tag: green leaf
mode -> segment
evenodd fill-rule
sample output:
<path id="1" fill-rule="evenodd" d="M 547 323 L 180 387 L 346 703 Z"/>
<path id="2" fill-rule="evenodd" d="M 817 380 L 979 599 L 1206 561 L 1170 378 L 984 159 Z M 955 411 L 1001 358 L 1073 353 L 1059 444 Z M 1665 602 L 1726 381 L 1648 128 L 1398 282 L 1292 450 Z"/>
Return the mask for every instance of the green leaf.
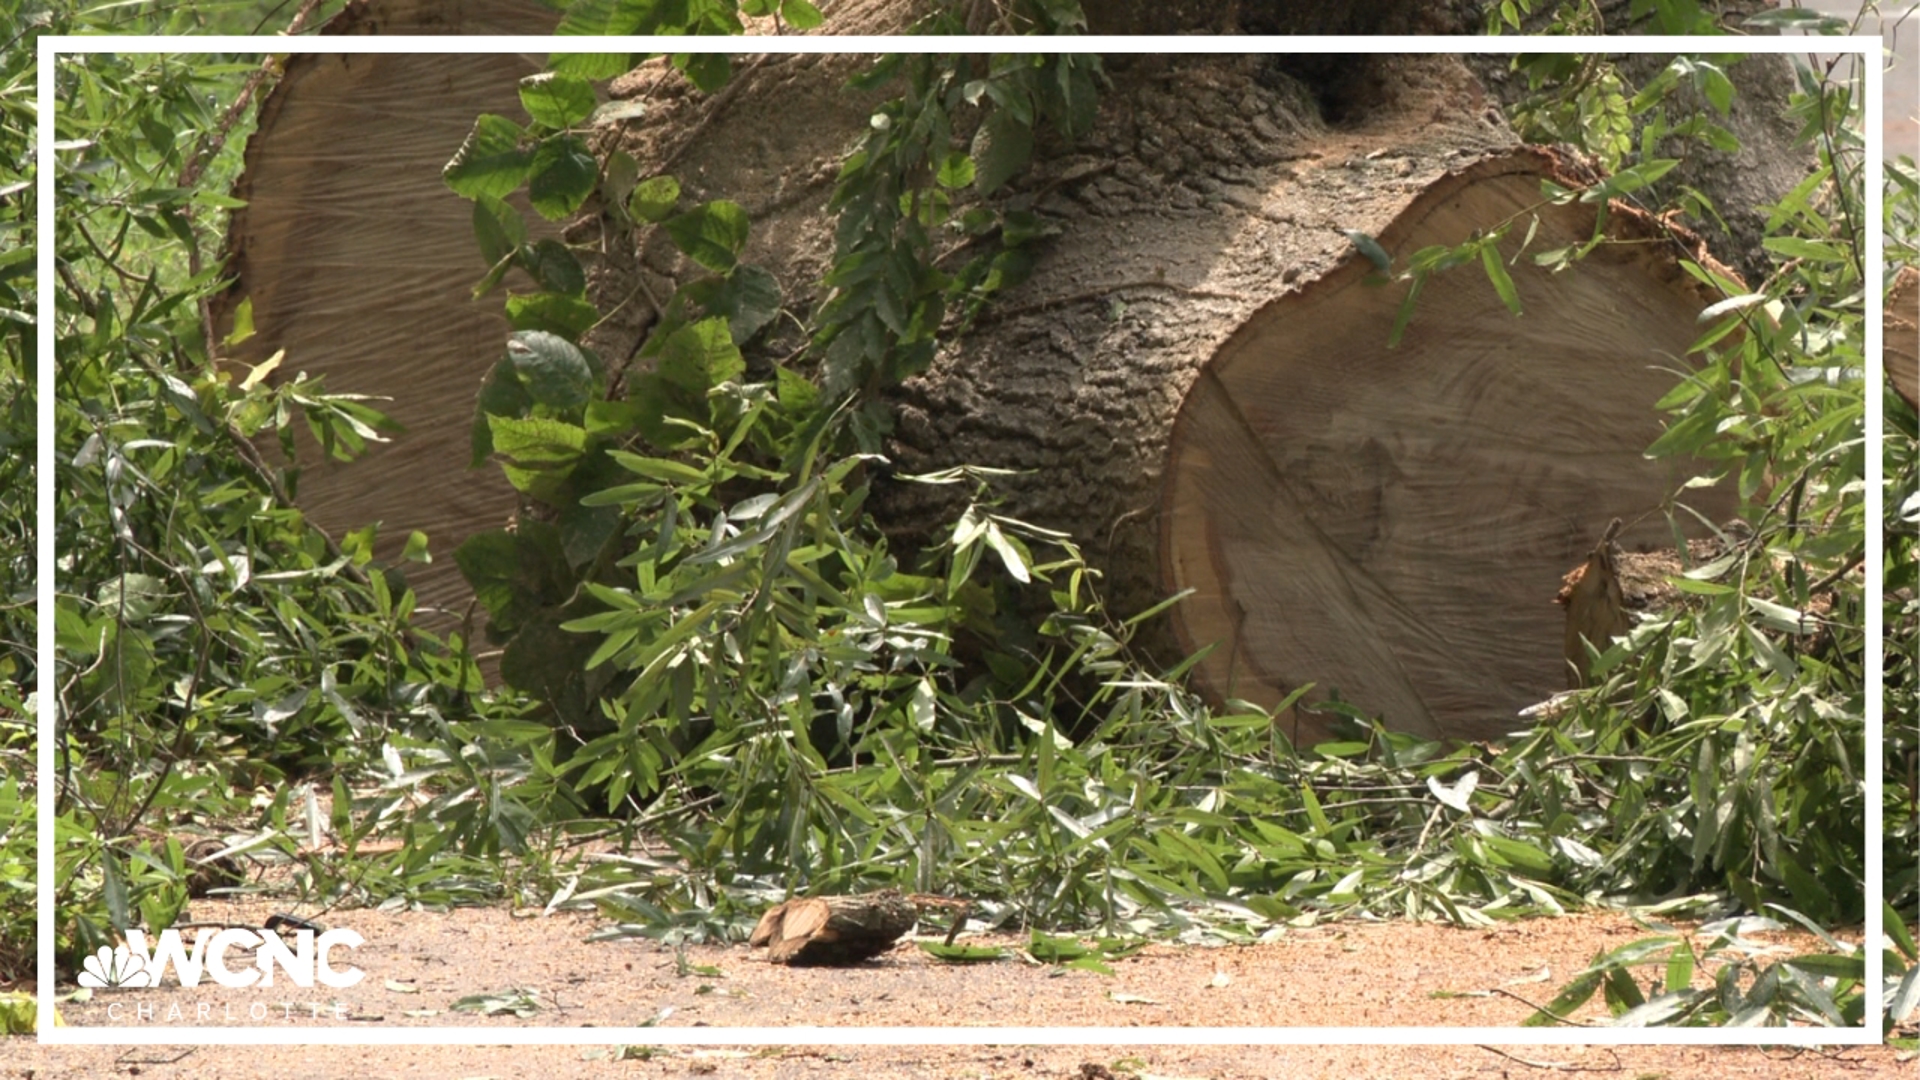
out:
<path id="1" fill-rule="evenodd" d="M 503 357 L 490 371 L 479 396 L 477 412 L 484 428 L 484 417 L 488 414 L 524 416 L 533 403 L 517 376 L 511 359 Z M 491 452 L 489 440 L 487 453 Z"/>
<path id="2" fill-rule="evenodd" d="M 1078 939 L 1068 936 L 1056 936 L 1045 934 L 1036 929 L 1030 932 L 1030 939 L 1027 951 L 1035 959 L 1045 963 L 1062 963 L 1080 959 L 1094 954 L 1095 950 L 1081 943 Z"/>
<path id="3" fill-rule="evenodd" d="M 698 54 L 676 54 L 671 58 L 674 66 L 683 71 L 700 91 L 710 94 L 722 89 L 731 78 L 731 60 L 727 55 L 718 53 L 702 53 Z"/>
<path id="4" fill-rule="evenodd" d="M 559 135 L 544 140 L 533 154 L 529 164 L 528 197 L 535 210 L 548 220 L 560 220 L 574 213 L 594 190 L 598 179 L 598 165 L 584 141 L 575 135 Z"/>
<path id="5" fill-rule="evenodd" d="M 1910 962 L 1920 958 L 1920 951 L 1911 932 L 1911 926 L 1899 911 L 1883 899 L 1883 930 L 1892 939 L 1902 955 Z"/>
<path id="6" fill-rule="evenodd" d="M 669 219 L 663 224 L 675 245 L 698 264 L 716 273 L 727 274 L 735 267 L 738 255 L 747 242 L 749 223 L 745 210 L 731 201 L 716 200 Z"/>
<path id="7" fill-rule="evenodd" d="M 534 402 L 559 408 L 571 408 L 584 405 L 595 391 L 597 379 L 585 352 L 563 337 L 544 331 L 516 331 L 509 340 L 506 353 L 528 394 Z"/>
<path id="8" fill-rule="evenodd" d="M 610 451 L 609 455 L 623 467 L 642 476 L 672 484 L 706 485 L 710 479 L 704 471 L 681 462 L 668 459 L 652 458 L 623 451 Z"/>
<path id="9" fill-rule="evenodd" d="M 554 53 L 549 55 L 549 67 L 557 74 L 567 75 L 595 82 L 614 78 L 631 70 L 634 65 L 634 59 L 630 54 L 618 53 Z M 564 18 L 562 26 L 555 29 L 555 35 L 567 33 Z M 575 4 L 568 9 L 568 18 L 576 10 L 585 5 Z"/>
<path id="10" fill-rule="evenodd" d="M 699 321 L 674 331 L 659 346 L 657 371 L 660 377 L 694 399 L 703 399 L 711 388 L 727 381 L 739 378 L 745 371 L 744 359 L 733 340 L 728 319 L 716 317 Z"/>
<path id="11" fill-rule="evenodd" d="M 506 300 L 505 309 L 510 322 L 516 330 L 549 332 L 569 340 L 577 340 L 598 322 L 599 314 L 592 304 L 576 297 L 548 292 L 526 295 L 512 295 Z"/>
<path id="12" fill-rule="evenodd" d="M 526 133 L 516 124 L 500 115 L 482 114 L 466 140 L 443 170 L 443 179 L 452 190 L 466 198 L 474 199 L 483 196 L 504 199 L 526 182 L 532 168 L 533 152 L 522 145 Z"/>
<path id="13" fill-rule="evenodd" d="M 1820 35 L 1835 35 L 1848 33 L 1849 25 L 1846 19 L 1805 8 L 1783 8 L 1771 10 L 1762 10 L 1743 17 L 1741 21 L 1745 27 L 1775 30 L 1791 30 Z"/>
<path id="14" fill-rule="evenodd" d="M 1865 977 L 1865 959 L 1863 955 L 1803 954 L 1782 961 L 1814 976 L 1859 980 Z"/>
<path id="15" fill-rule="evenodd" d="M 976 963 L 997 961 L 1008 957 L 1007 949 L 998 947 L 954 944 L 950 945 L 939 942 L 919 941 L 917 945 L 925 953 L 942 963 Z"/>
<path id="16" fill-rule="evenodd" d="M 521 250 L 519 260 L 521 267 L 546 291 L 577 297 L 584 295 L 586 281 L 584 271 L 570 250 L 557 240 L 546 238 L 529 248 Z"/>
<path id="17" fill-rule="evenodd" d="M 636 220 L 656 224 L 666 219 L 673 211 L 680 197 L 681 188 L 677 180 L 668 174 L 651 178 L 636 185 L 630 198 L 628 206 L 630 216 Z"/>
<path id="18" fill-rule="evenodd" d="M 1033 147 L 1033 132 L 1030 124 L 1018 120 L 1006 107 L 994 110 L 976 133 L 971 149 L 971 155 L 976 169 L 974 183 L 980 194 L 989 195 L 1026 168 L 1031 159 Z"/>
<path id="19" fill-rule="evenodd" d="M 824 17 L 820 10 L 807 0 L 781 0 L 780 7 L 782 18 L 793 29 L 803 31 L 814 29 L 823 24 Z"/>
<path id="20" fill-rule="evenodd" d="M 733 341 L 737 345 L 745 344 L 780 312 L 782 293 L 777 279 L 766 269 L 757 265 L 741 264 L 727 277 L 705 278 L 686 287 L 685 294 L 712 314 L 724 316 L 728 321 Z"/>
<path id="21" fill-rule="evenodd" d="M 976 172 L 974 162 L 968 155 L 956 151 L 948 154 L 942 161 L 936 175 L 936 180 L 941 186 L 951 189 L 963 188 L 973 183 Z"/>
<path id="22" fill-rule="evenodd" d="M 1397 347 L 1410 323 L 1419 296 L 1428 277 L 1423 273 L 1417 273 L 1412 277 L 1407 293 L 1398 308 L 1388 337 L 1387 348 Z"/>
<path id="23" fill-rule="evenodd" d="M 1626 168 L 1584 192 L 1581 197 L 1581 202 L 1592 203 L 1620 196 L 1639 190 L 1658 180 L 1680 163 L 1677 159 L 1654 159 Z"/>
<path id="24" fill-rule="evenodd" d="M 789 414 L 799 414 L 812 409 L 818 402 L 820 395 L 818 387 L 809 380 L 785 367 L 781 367 L 776 370 L 776 396 L 782 408 Z"/>
<path id="25" fill-rule="evenodd" d="M 1554 866 L 1551 855 L 1532 843 L 1498 836 L 1489 836 L 1482 838 L 1489 850 L 1505 863 L 1537 876 L 1550 875 Z"/>
<path id="26" fill-rule="evenodd" d="M 1481 249 L 1481 261 L 1489 280 L 1503 303 L 1513 315 L 1520 317 L 1523 313 L 1515 285 L 1505 268 L 1496 244 L 1488 242 Z"/>
<path id="27" fill-rule="evenodd" d="M 597 103 L 593 87 L 587 79 L 575 75 L 546 72 L 526 77 L 519 82 L 519 95 L 523 106 L 534 121 L 550 128 L 558 130 L 569 128 L 587 118 L 593 111 Z"/>
<path id="28" fill-rule="evenodd" d="M 1763 239 L 1763 247 L 1770 252 L 1792 259 L 1799 259 L 1818 264 L 1843 264 L 1850 260 L 1848 252 L 1840 246 L 1829 241 L 1817 240 L 1796 236 L 1771 236 Z"/>
<path id="29" fill-rule="evenodd" d="M 1373 236 L 1358 230 L 1342 229 L 1342 233 L 1348 238 L 1355 248 L 1371 262 L 1379 272 L 1385 273 L 1390 270 L 1392 258 Z"/>
<path id="30" fill-rule="evenodd" d="M 568 464 L 577 460 L 585 447 L 585 432 L 582 428 L 556 420 L 538 417 L 519 418 L 491 415 L 488 419 L 495 450 L 518 464 L 540 466 Z"/>
<path id="31" fill-rule="evenodd" d="M 228 346 L 236 346 L 253 337 L 255 333 L 251 296 L 242 300 L 235 310 L 232 319 L 232 329 L 222 343 Z M 16 250 L 23 251 L 31 250 L 23 248 Z"/>
<path id="32" fill-rule="evenodd" d="M 525 241 L 527 234 L 525 225 L 518 211 L 500 199 L 489 195 L 480 195 L 474 198 L 473 225 L 482 256 L 489 267 L 514 254 Z"/>

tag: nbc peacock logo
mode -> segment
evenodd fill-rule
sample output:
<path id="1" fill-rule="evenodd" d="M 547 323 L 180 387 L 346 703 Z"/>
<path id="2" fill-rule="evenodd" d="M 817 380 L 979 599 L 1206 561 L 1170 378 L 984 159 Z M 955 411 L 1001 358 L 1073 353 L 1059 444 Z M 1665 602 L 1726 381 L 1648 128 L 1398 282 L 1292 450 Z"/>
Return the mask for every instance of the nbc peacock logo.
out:
<path id="1" fill-rule="evenodd" d="M 95 955 L 87 956 L 77 980 L 80 986 L 90 988 L 136 988 L 151 987 L 157 983 L 157 972 L 149 969 L 146 960 L 125 945 L 115 947 L 101 946 Z"/>

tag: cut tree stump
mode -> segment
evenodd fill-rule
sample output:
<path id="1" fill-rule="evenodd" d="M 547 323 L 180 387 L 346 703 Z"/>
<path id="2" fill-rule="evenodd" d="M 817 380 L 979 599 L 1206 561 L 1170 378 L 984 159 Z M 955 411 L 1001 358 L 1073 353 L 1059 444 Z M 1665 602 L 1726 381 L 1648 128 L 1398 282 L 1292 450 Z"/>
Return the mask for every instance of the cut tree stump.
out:
<path id="1" fill-rule="evenodd" d="M 1161 514 L 1166 585 L 1195 591 L 1171 616 L 1184 650 L 1213 649 L 1195 670 L 1214 694 L 1272 704 L 1307 682 L 1387 718 L 1390 726 L 1431 736 L 1485 737 L 1516 728 L 1516 711 L 1562 681 L 1563 635 L 1540 601 L 1566 564 L 1572 529 L 1591 538 L 1596 514 L 1642 520 L 1634 539 L 1654 543 L 1668 530 L 1657 508 L 1695 469 L 1691 462 L 1646 460 L 1644 452 L 1663 427 L 1655 404 L 1679 379 L 1700 310 L 1717 299 L 1678 269 L 1689 240 L 1619 206 L 1612 209 L 1613 245 L 1560 275 L 1533 266 L 1531 255 L 1579 243 L 1594 233 L 1593 207 L 1544 203 L 1541 182 L 1574 185 L 1563 163 L 1532 150 L 1490 157 L 1428 185 L 1378 238 L 1396 259 L 1431 245 L 1451 245 L 1505 221 L 1521 222 L 1500 250 L 1525 314 L 1511 316 L 1477 266 L 1430 279 L 1402 343 L 1389 349 L 1388 332 L 1408 287 L 1375 285 L 1370 262 L 1360 257 L 1254 313 L 1206 364 L 1188 394 L 1170 440 Z M 1688 493 L 1702 513 L 1723 518 L 1734 508 L 1728 492 Z M 1290 727 L 1310 740 L 1325 730 L 1296 709 Z M 1518 241 L 1537 215 L 1538 227 L 1526 252 Z"/>
<path id="2" fill-rule="evenodd" d="M 476 303 L 470 290 L 488 270 L 474 239 L 471 204 L 446 188 L 439 171 L 463 143 L 479 113 L 514 110 L 519 79 L 542 69 L 543 55 L 307 55 L 288 56 L 283 76 L 263 101 L 234 195 L 248 204 L 231 219 L 226 266 L 234 284 L 211 305 L 216 338 L 228 336 L 239 303 L 250 299 L 256 335 L 229 351 L 233 363 L 251 366 L 285 349 L 280 375 L 324 375 L 326 390 L 388 398 L 371 402 L 406 429 L 351 463 L 329 462 L 303 426 L 296 425 L 300 472 L 296 502 L 310 519 L 334 536 L 378 522 L 377 558 L 395 561 L 412 530 L 427 532 L 433 563 L 405 567 L 429 628 L 443 633 L 457 625 L 471 595 L 451 555 L 472 532 L 501 526 L 515 505 L 514 492 L 497 468 L 466 469 L 476 392 L 510 331 L 497 295 Z M 537 0 L 489 0 L 452 4 L 429 0 L 355 0 L 325 26 L 323 34 L 549 34 L 559 16 Z M 536 238 L 559 230 L 526 213 Z M 278 460 L 278 447 L 263 442 L 263 451 Z"/>
<path id="3" fill-rule="evenodd" d="M 858 895 L 798 898 L 777 904 L 762 916 L 749 938 L 750 947 L 768 946 L 770 962 L 792 965 L 848 965 L 865 961 L 888 950 L 915 926 L 918 911 L 913 900 L 893 889 Z"/>
<path id="4" fill-rule="evenodd" d="M 1324 85 L 1304 83 L 1282 56 L 1111 56 L 1097 120 L 1074 146 L 1043 140 L 1032 170 L 982 201 L 1032 212 L 1049 236 L 1029 246 L 1033 271 L 944 345 L 928 370 L 890 393 L 897 418 L 886 452 L 899 474 L 972 464 L 1017 470 L 996 487 L 1004 513 L 1073 535 L 1096 568 L 1113 611 L 1130 615 L 1183 588 L 1194 594 L 1143 630 L 1148 651 L 1168 663 L 1205 648 L 1194 678 L 1208 696 L 1274 706 L 1309 681 L 1317 688 L 1282 720 L 1296 744 L 1324 739 L 1331 721 L 1311 707 L 1333 692 L 1397 729 L 1427 736 L 1494 739 L 1522 725 L 1515 712 L 1565 683 L 1564 621 L 1545 599 L 1614 516 L 1634 523 L 1620 541 L 1630 547 L 1672 542 L 1659 512 L 1699 463 L 1644 459 L 1663 423 L 1654 405 L 1687 369 L 1699 311 L 1717 299 L 1679 269 L 1683 257 L 1714 265 L 1689 235 L 1617 205 L 1592 256 L 1558 275 L 1533 265 L 1533 256 L 1594 238 L 1596 205 L 1551 205 L 1542 182 L 1576 186 L 1598 179 L 1567 158 L 1519 145 L 1476 76 L 1453 56 L 1352 57 Z M 343 468 L 335 506 L 309 476 L 300 499 L 316 520 L 427 528 L 440 546 L 505 520 L 514 502 L 495 475 L 463 472 L 474 389 L 505 337 L 415 331 L 447 311 L 497 311 L 464 298 L 482 268 L 465 218 L 435 235 L 447 295 L 320 301 L 319 278 L 350 278 L 385 264 L 380 254 L 324 256 L 327 231 L 309 222 L 270 273 L 255 230 L 235 223 L 264 350 L 276 347 L 264 322 L 313 284 L 289 370 L 325 368 L 337 389 L 389 391 L 420 460 Z M 679 176 L 687 201 L 727 197 L 749 208 L 753 230 L 742 258 L 774 275 L 798 321 L 810 310 L 833 247 L 832 180 L 881 98 L 847 89 L 858 56 L 742 57 L 721 95 L 695 95 L 656 58 L 608 91 L 644 102 L 644 118 L 595 131 L 597 153 L 629 152 L 642 173 Z M 590 214 L 566 231 L 588 264 L 589 297 L 624 320 L 625 357 L 654 316 L 649 302 L 704 274 L 651 232 L 637 246 Z M 1512 316 L 1477 265 L 1432 278 L 1397 349 L 1385 347 L 1406 284 L 1377 286 L 1344 232 L 1369 234 L 1400 262 L 1426 244 L 1457 245 L 1506 225 L 1499 253 L 1525 314 Z M 901 550 L 949 535 L 966 493 L 878 479 L 868 506 Z M 478 111 L 517 115 L 511 93 L 479 109 L 420 89 L 405 114 L 457 142 Z M 286 212 L 391 218 L 382 189 L 361 187 L 362 198 L 293 199 Z M 1707 521 L 1733 516 L 1733 494 L 1713 487 L 1685 493 Z M 430 568 L 422 599 L 461 594 L 449 559 Z M 448 149 L 417 150 L 434 185 Z M 748 342 L 756 364 L 796 351 Z M 354 126 L 339 124 L 307 141 L 345 140 Z M 251 216 L 279 189 L 258 189 Z"/>
<path id="5" fill-rule="evenodd" d="M 1883 352 L 1888 378 L 1899 395 L 1910 404 L 1920 409 L 1920 270 L 1908 265 L 1899 271 L 1886 301 L 1884 316 Z"/>

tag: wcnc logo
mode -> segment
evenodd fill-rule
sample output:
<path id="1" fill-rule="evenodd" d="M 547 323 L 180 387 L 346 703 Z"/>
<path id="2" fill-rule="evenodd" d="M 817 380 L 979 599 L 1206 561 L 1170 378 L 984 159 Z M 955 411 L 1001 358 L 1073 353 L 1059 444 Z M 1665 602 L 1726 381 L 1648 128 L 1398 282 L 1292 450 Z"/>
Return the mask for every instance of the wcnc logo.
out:
<path id="1" fill-rule="evenodd" d="M 178 929 L 162 930 L 156 947 L 150 948 L 145 933 L 129 929 L 125 946 L 101 947 L 96 954 L 85 958 L 77 983 L 86 988 L 139 988 L 159 986 L 167 968 L 174 970 L 182 987 L 197 987 L 204 971 L 219 986 L 235 989 L 274 985 L 274 967 L 279 967 L 296 987 L 312 988 L 316 983 L 333 988 L 352 987 L 364 977 L 364 972 L 350 966 L 336 971 L 329 956 L 335 947 L 354 949 L 365 943 L 356 931 L 334 928 L 318 934 L 309 928 L 297 931 L 291 949 L 278 931 L 230 927 L 209 934 L 196 930 L 191 952 L 184 946 Z M 235 969 L 228 956 L 229 949 L 253 950 L 252 962 Z"/>

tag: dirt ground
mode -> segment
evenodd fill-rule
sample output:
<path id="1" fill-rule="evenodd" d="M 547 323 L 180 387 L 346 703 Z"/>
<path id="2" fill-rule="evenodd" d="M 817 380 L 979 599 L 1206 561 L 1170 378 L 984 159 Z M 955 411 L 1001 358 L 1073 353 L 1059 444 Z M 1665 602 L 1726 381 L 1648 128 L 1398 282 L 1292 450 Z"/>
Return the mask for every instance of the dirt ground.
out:
<path id="1" fill-rule="evenodd" d="M 1291 931 L 1277 941 L 1248 947 L 1154 946 L 1112 964 L 1113 974 L 1063 969 L 1018 958 L 965 966 L 937 963 L 908 941 L 868 964 L 846 969 L 796 969 L 773 965 L 742 945 L 671 948 L 641 937 L 586 941 L 603 923 L 584 915 L 520 916 L 502 910 L 466 909 L 451 913 L 335 911 L 325 923 L 359 932 L 366 941 L 345 960 L 366 976 L 347 989 L 192 987 L 107 990 L 60 1008 L 68 1026 L 125 1026 L 131 1038 L 189 1036 L 194 1026 L 226 1025 L 298 1032 L 459 1026 L 505 1033 L 527 1028 L 660 1027 L 728 1029 L 804 1025 L 859 1027 L 979 1027 L 1141 1028 L 1140 1036 L 1104 1045 L 871 1045 L 675 1046 L 618 1040 L 590 1046 L 127 1046 L 51 1047 L 16 1038 L 0 1047 L 0 1080 L 119 1076 L 151 1078 L 486 1077 L 910 1077 L 1197 1078 L 1264 1077 L 1514 1077 L 1585 1072 L 1660 1079 L 1920 1076 L 1909 1055 L 1886 1049 L 1494 1046 L 1179 1046 L 1153 1028 L 1515 1026 L 1599 951 L 1648 935 L 1624 914 L 1592 914 L 1473 930 L 1427 924 L 1337 924 Z M 201 902 L 191 912 L 195 920 L 258 927 L 267 907 Z M 456 1010 L 453 1003 L 472 994 L 504 995 L 519 989 L 525 1015 Z M 1799 951 L 1807 941 L 1778 934 L 1782 950 Z M 973 943 L 1019 944 L 1004 937 L 962 938 Z"/>

